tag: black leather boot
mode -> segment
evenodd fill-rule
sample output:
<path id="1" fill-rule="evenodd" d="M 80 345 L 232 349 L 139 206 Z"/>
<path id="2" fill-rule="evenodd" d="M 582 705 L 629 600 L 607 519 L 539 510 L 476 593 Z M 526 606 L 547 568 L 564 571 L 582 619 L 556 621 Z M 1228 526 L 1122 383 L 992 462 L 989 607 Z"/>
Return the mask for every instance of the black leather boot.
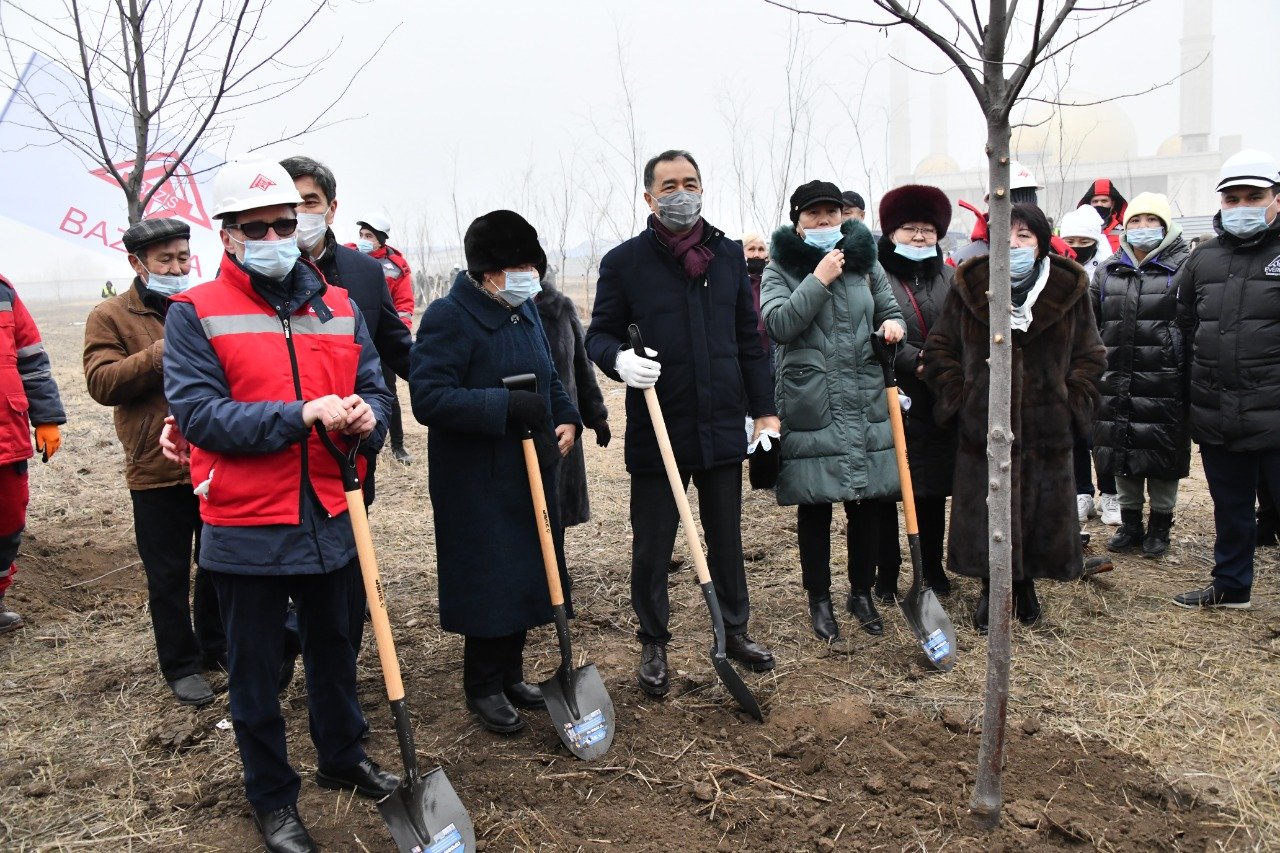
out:
<path id="1" fill-rule="evenodd" d="M 1033 579 L 1029 578 L 1021 581 L 1013 581 L 1013 602 L 1014 616 L 1025 625 L 1031 626 L 1039 622 L 1042 611 L 1036 593 Z"/>
<path id="2" fill-rule="evenodd" d="M 750 637 L 748 633 L 730 634 L 726 639 L 726 650 L 728 657 L 746 666 L 754 672 L 766 672 L 775 668 L 775 660 L 770 650 Z"/>
<path id="3" fill-rule="evenodd" d="M 518 708 L 533 710 L 542 710 L 546 708 L 546 703 L 540 687 L 521 681 L 504 686 L 503 691 L 514 706 Z"/>
<path id="4" fill-rule="evenodd" d="M 639 686 L 647 694 L 654 697 L 661 697 L 666 695 L 669 689 L 668 676 L 668 669 L 665 644 L 659 643 L 644 643 L 642 647 L 642 655 L 638 673 Z"/>
<path id="5" fill-rule="evenodd" d="M 515 733 L 523 728 L 525 723 L 504 693 L 499 693 L 488 696 L 466 696 L 466 707 L 480 719 L 485 728 L 496 733 L 505 734 Z"/>
<path id="6" fill-rule="evenodd" d="M 808 596 L 809 608 L 813 629 L 819 639 L 827 641 L 838 639 L 839 635 L 839 627 L 834 614 L 829 591 L 818 593 L 810 592 Z"/>
<path id="7" fill-rule="evenodd" d="M 865 590 L 851 590 L 847 602 L 847 610 L 858 622 L 860 627 L 869 634 L 876 636 L 883 635 L 883 623 L 869 591 Z"/>
<path id="8" fill-rule="evenodd" d="M 24 620 L 18 613 L 8 610 L 4 605 L 4 596 L 0 593 L 0 634 L 6 633 L 17 630 L 24 627 Z"/>
<path id="9" fill-rule="evenodd" d="M 1160 558 L 1167 552 L 1170 542 L 1170 531 L 1173 521 L 1172 513 L 1158 513 L 1153 511 L 1150 515 L 1146 535 L 1142 542 L 1142 554 L 1145 558 L 1154 559 Z"/>
<path id="10" fill-rule="evenodd" d="M 295 806 L 291 805 L 272 811 L 255 811 L 255 821 L 263 836 L 266 849 L 271 853 L 318 853 L 319 849 L 303 824 Z"/>
<path id="11" fill-rule="evenodd" d="M 1114 553 L 1122 553 L 1132 551 L 1141 547 L 1145 533 L 1142 520 L 1142 511 L 1121 508 L 1122 523 L 1115 534 L 1107 543 L 1107 549 Z"/>

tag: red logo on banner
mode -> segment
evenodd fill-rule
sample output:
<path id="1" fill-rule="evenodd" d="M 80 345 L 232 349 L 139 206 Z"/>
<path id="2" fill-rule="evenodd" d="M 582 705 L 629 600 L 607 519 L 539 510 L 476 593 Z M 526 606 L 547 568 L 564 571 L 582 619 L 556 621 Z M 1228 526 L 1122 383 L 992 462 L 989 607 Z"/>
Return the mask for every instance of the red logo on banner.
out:
<path id="1" fill-rule="evenodd" d="M 212 228 L 211 221 L 204 208 L 196 180 L 188 166 L 180 162 L 166 183 L 154 192 L 144 214 L 145 218 L 177 216 L 195 225 L 208 229 Z M 156 152 L 147 157 L 140 192 L 144 196 L 156 182 L 162 179 L 167 168 L 177 156 L 177 152 Z M 134 161 L 124 161 L 114 165 L 124 180 L 128 180 Z M 91 170 L 92 174 L 116 186 L 116 180 L 106 168 Z"/>
<path id="2" fill-rule="evenodd" d="M 268 190 L 276 183 L 262 174 L 258 174 L 254 180 L 250 185 L 249 189 L 260 189 L 265 191 Z"/>

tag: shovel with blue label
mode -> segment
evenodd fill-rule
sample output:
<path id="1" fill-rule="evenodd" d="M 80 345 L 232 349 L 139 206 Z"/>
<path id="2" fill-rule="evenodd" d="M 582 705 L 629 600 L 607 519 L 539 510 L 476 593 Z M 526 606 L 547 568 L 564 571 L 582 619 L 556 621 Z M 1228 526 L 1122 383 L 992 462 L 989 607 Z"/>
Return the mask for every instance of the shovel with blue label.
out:
<path id="1" fill-rule="evenodd" d="M 526 426 L 522 441 L 531 495 L 562 662 L 555 674 L 539 684 L 550 717 L 561 740 L 573 755 L 584 760 L 591 760 L 606 754 L 616 731 L 614 707 L 597 668 L 589 663 L 575 669 L 565 600 L 537 452 L 532 434 Z M 503 384 L 509 390 L 537 391 L 537 380 L 532 373 L 503 378 Z"/>
<path id="2" fill-rule="evenodd" d="M 913 582 L 906 596 L 899 601 L 903 613 L 931 665 L 942 671 L 952 671 L 956 660 L 956 633 L 952 623 L 933 590 L 926 583 L 923 577 L 919 532 L 900 401 L 893 361 L 893 352 L 885 343 L 882 332 L 877 332 L 872 338 L 873 349 L 882 367 L 886 389 L 888 409 L 899 475 L 908 542 L 913 568 Z"/>

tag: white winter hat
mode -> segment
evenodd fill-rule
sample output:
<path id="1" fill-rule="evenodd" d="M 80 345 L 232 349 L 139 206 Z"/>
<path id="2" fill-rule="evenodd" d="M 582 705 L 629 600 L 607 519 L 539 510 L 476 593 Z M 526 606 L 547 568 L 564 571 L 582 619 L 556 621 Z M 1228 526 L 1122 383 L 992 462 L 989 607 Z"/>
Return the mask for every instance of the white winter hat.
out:
<path id="1" fill-rule="evenodd" d="M 1220 192 L 1230 186 L 1246 186 L 1268 188 L 1280 182 L 1280 166 L 1275 158 L 1269 154 L 1258 149 L 1245 149 L 1227 159 L 1221 168 L 1220 177 L 1216 190 Z"/>
<path id="2" fill-rule="evenodd" d="M 1062 216 L 1059 225 L 1059 237 L 1078 237 L 1091 239 L 1100 244 L 1104 239 L 1102 232 L 1103 223 L 1101 217 L 1091 205 L 1082 205 L 1076 209 Z"/>

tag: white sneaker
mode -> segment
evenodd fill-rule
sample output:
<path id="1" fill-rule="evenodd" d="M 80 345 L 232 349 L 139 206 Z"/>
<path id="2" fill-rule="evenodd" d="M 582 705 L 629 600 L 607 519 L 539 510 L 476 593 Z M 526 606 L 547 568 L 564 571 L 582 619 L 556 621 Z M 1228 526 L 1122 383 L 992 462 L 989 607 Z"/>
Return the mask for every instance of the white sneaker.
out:
<path id="1" fill-rule="evenodd" d="M 1084 494 L 1077 494 L 1077 502 L 1078 518 L 1080 523 L 1083 524 L 1091 518 L 1096 516 L 1096 512 L 1092 495 Z"/>
<path id="2" fill-rule="evenodd" d="M 1120 525 L 1122 521 L 1121 512 L 1117 494 L 1103 494 L 1100 497 L 1099 502 L 1101 509 L 1101 520 L 1105 525 L 1114 526 Z"/>

